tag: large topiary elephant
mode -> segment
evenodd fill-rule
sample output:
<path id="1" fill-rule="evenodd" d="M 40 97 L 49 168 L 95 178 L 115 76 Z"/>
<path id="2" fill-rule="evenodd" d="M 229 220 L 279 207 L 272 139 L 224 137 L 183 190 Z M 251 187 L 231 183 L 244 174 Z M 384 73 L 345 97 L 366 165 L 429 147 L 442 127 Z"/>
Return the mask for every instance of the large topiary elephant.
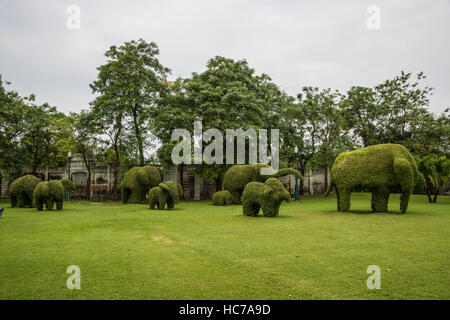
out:
<path id="1" fill-rule="evenodd" d="M 261 208 L 262 209 L 264 216 L 272 217 L 278 215 L 281 202 L 283 201 L 290 202 L 290 195 L 279 180 L 275 178 L 270 178 L 263 183 L 259 182 L 251 182 L 245 186 L 242 196 L 243 214 L 249 216 L 257 216 Z"/>
<path id="2" fill-rule="evenodd" d="M 350 200 L 351 192 L 355 190 L 371 192 L 372 194 L 371 207 L 374 212 L 387 212 L 390 192 L 401 191 L 401 198 L 400 209 L 402 213 L 407 212 L 408 202 L 416 184 L 421 184 L 421 178 L 416 165 L 414 158 L 404 146 L 397 144 L 380 144 L 349 152 L 341 153 L 334 162 L 331 173 L 330 184 L 328 189 L 326 195 L 335 187 L 337 196 L 337 207 L 338 211 L 350 211 Z"/>
<path id="3" fill-rule="evenodd" d="M 46 210 L 52 211 L 56 202 L 56 210 L 62 210 L 65 196 L 65 192 L 69 190 L 75 190 L 75 185 L 67 179 L 62 179 L 60 180 L 54 180 L 46 182 L 40 182 L 34 190 L 33 195 L 33 202 L 35 206 L 38 211 L 42 211 L 45 204 Z"/>
<path id="4" fill-rule="evenodd" d="M 150 209 L 154 209 L 155 205 L 159 210 L 163 210 L 167 204 L 167 209 L 173 209 L 175 205 L 183 194 L 183 190 L 181 185 L 177 184 L 172 181 L 168 181 L 164 183 L 160 183 L 158 187 L 153 187 L 149 192 L 149 203 Z"/>
<path id="5" fill-rule="evenodd" d="M 33 207 L 33 192 L 35 188 L 41 181 L 40 179 L 32 175 L 27 175 L 13 181 L 9 188 L 9 195 L 12 208 L 17 207 L 21 208 L 28 207 Z"/>
<path id="6" fill-rule="evenodd" d="M 150 188 L 157 186 L 161 183 L 161 175 L 158 168 L 151 166 L 146 166 L 144 167 L 134 167 L 125 173 L 125 175 L 121 184 L 122 200 L 124 204 L 128 203 L 131 195 L 131 202 L 142 202 Z"/>
<path id="7" fill-rule="evenodd" d="M 227 190 L 231 193 L 232 197 L 232 201 L 235 205 L 241 203 L 240 199 L 245 186 L 251 182 L 263 182 L 272 177 L 274 178 L 289 175 L 287 174 L 292 174 L 303 180 L 303 177 L 297 170 L 290 168 L 279 169 L 275 174 L 269 175 L 261 175 L 261 168 L 270 168 L 270 166 L 266 164 L 250 164 L 248 165 L 235 165 L 228 169 L 224 176 L 223 186 L 225 190 Z"/>

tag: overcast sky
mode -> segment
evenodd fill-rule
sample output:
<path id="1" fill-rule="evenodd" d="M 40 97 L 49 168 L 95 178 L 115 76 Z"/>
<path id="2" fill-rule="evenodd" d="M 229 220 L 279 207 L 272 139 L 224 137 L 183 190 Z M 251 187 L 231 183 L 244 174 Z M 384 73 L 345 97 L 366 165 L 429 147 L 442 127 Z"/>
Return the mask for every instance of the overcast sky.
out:
<path id="1" fill-rule="evenodd" d="M 427 76 L 426 84 L 436 88 L 430 104 L 433 112 L 440 112 L 450 105 L 450 0 L 327 1 L 223 0 L 100 1 L 0 0 L 0 72 L 4 79 L 12 82 L 10 89 L 18 90 L 21 95 L 36 94 L 38 103 L 47 102 L 65 112 L 78 111 L 86 107 L 93 98 L 89 85 L 96 77 L 98 66 L 105 63 L 104 52 L 112 45 L 139 38 L 156 42 L 160 49 L 160 62 L 173 70 L 171 77 L 187 77 L 193 72 L 201 72 L 209 58 L 219 55 L 236 59 L 246 59 L 256 72 L 269 74 L 280 87 L 292 95 L 297 94 L 302 86 L 317 86 L 345 91 L 353 85 L 373 86 L 398 74 L 402 70 L 414 72 L 424 71 Z M 67 24 L 69 5 L 78 5 L 81 11 L 80 29 L 68 29 Z M 370 5 L 377 5 L 380 10 L 380 29 L 368 29 L 367 19 L 376 17 L 366 12 Z"/>

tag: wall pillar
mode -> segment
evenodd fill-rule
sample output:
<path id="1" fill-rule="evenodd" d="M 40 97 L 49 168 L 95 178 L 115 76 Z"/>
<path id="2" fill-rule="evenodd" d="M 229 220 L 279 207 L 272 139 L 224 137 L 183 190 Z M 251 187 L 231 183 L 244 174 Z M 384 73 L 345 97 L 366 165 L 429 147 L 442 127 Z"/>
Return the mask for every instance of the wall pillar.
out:
<path id="1" fill-rule="evenodd" d="M 4 173 L 2 175 L 1 189 L 0 192 L 0 197 L 2 198 L 6 198 L 8 197 L 9 183 L 9 175 L 8 175 Z"/>
<path id="2" fill-rule="evenodd" d="M 195 175 L 194 178 L 194 200 L 200 200 L 201 198 L 201 191 L 203 183 L 203 179 L 202 179 L 197 175 Z"/>

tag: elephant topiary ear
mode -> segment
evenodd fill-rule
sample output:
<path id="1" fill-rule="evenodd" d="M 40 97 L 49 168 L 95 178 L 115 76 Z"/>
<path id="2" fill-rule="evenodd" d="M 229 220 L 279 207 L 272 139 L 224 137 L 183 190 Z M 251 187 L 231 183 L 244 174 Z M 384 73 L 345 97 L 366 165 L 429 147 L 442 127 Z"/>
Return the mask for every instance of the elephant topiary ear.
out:
<path id="1" fill-rule="evenodd" d="M 178 189 L 175 183 L 171 181 L 167 181 L 166 183 L 161 183 L 159 184 L 160 188 L 166 192 L 176 201 L 178 200 L 178 193 L 177 189 Z"/>
<path id="2" fill-rule="evenodd" d="M 267 185 L 264 185 L 262 194 L 264 198 L 267 198 L 271 196 L 274 191 L 274 190 L 271 186 L 266 184 Z"/>
<path id="3" fill-rule="evenodd" d="M 166 184 L 162 183 L 159 183 L 159 187 L 163 190 L 167 192 L 171 192 L 170 191 Z"/>

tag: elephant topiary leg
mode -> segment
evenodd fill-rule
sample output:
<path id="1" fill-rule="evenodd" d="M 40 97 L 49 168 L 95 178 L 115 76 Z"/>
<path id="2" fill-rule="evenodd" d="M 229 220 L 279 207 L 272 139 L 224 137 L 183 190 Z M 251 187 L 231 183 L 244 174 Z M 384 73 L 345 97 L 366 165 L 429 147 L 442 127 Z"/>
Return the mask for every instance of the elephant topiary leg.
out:
<path id="1" fill-rule="evenodd" d="M 60 211 L 61 210 L 63 209 L 63 202 L 62 200 L 58 200 L 56 203 L 56 210 Z"/>
<path id="2" fill-rule="evenodd" d="M 244 204 L 243 207 L 243 214 L 247 216 L 255 216 L 259 214 L 260 208 L 259 204 L 255 203 L 251 204 Z"/>
<path id="3" fill-rule="evenodd" d="M 161 199 L 160 202 L 159 208 L 157 209 L 163 210 L 165 208 L 166 204 L 166 199 Z"/>
<path id="4" fill-rule="evenodd" d="M 52 200 L 47 200 L 46 202 L 47 210 L 49 211 L 53 211 L 54 205 L 54 201 Z"/>
<path id="5" fill-rule="evenodd" d="M 268 204 L 265 204 L 262 209 L 263 211 L 264 216 L 269 217 L 273 217 L 278 215 L 279 211 L 280 203 L 272 203 Z"/>
<path id="6" fill-rule="evenodd" d="M 19 194 L 17 197 L 17 206 L 20 208 L 24 208 L 25 206 L 25 198 L 23 194 Z"/>
<path id="7" fill-rule="evenodd" d="M 341 190 L 339 193 L 339 203 L 338 207 L 340 208 L 340 211 L 347 212 L 351 211 L 350 210 L 350 204 L 351 192 L 347 190 Z"/>
<path id="8" fill-rule="evenodd" d="M 400 209 L 401 213 L 406 213 L 408 206 L 410 195 L 409 191 L 404 193 L 402 193 L 400 201 Z"/>
<path id="9" fill-rule="evenodd" d="M 239 191 L 230 191 L 230 193 L 232 197 L 232 203 L 235 204 L 241 204 L 241 192 Z"/>
<path id="10" fill-rule="evenodd" d="M 127 204 L 131 193 L 131 190 L 123 186 L 122 186 L 121 190 L 122 198 L 122 202 L 123 204 Z"/>
<path id="11" fill-rule="evenodd" d="M 340 206 L 340 195 L 338 190 L 336 187 L 336 191 L 337 205 L 337 210 L 340 211 L 341 211 Z"/>
<path id="12" fill-rule="evenodd" d="M 36 199 L 35 204 L 35 206 L 38 211 L 42 211 L 43 209 L 43 203 L 41 199 Z"/>
<path id="13" fill-rule="evenodd" d="M 388 210 L 389 192 L 389 190 L 376 190 L 372 192 L 371 206 L 373 211 L 376 212 L 387 212 Z"/>
<path id="14" fill-rule="evenodd" d="M 399 182 L 402 192 L 400 207 L 401 214 L 407 211 L 409 199 L 412 192 L 414 188 L 414 173 L 410 163 L 406 160 L 401 158 L 394 158 L 394 169 L 397 179 Z"/>
<path id="15" fill-rule="evenodd" d="M 18 203 L 17 198 L 17 197 L 11 195 L 10 198 L 11 203 L 11 207 L 13 208 L 17 207 L 17 201 Z"/>

